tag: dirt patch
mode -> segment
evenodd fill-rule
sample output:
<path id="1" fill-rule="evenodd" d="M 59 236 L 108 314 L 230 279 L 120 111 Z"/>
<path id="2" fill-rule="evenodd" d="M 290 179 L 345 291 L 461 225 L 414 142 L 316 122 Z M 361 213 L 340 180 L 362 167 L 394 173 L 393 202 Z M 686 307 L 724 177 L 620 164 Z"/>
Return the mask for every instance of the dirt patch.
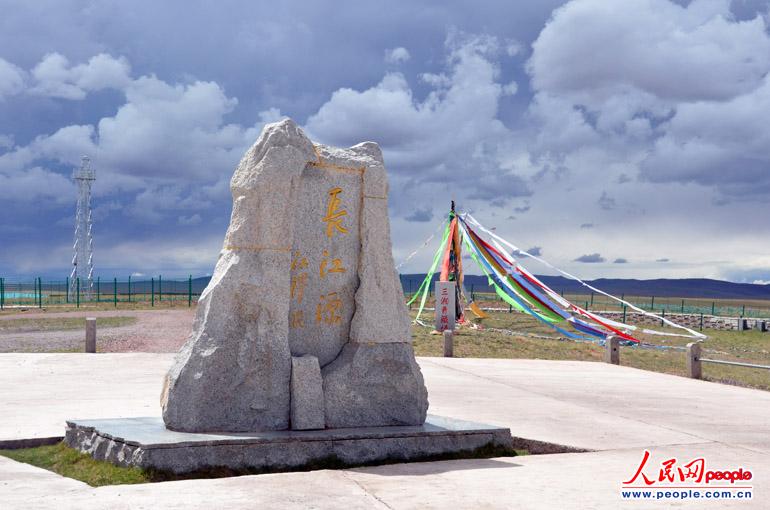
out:
<path id="1" fill-rule="evenodd" d="M 39 313 L 25 313 L 2 317 L 2 321 L 63 318 L 97 317 L 97 350 L 101 352 L 176 352 L 184 343 L 191 331 L 195 312 L 194 308 L 187 308 L 148 310 L 130 310 Z M 74 352 L 83 351 L 85 330 L 60 330 L 58 331 L 12 332 L 0 333 L 0 352 Z M 131 325 L 116 327 L 99 327 L 99 318 L 119 317 L 134 317 L 137 321 Z"/>

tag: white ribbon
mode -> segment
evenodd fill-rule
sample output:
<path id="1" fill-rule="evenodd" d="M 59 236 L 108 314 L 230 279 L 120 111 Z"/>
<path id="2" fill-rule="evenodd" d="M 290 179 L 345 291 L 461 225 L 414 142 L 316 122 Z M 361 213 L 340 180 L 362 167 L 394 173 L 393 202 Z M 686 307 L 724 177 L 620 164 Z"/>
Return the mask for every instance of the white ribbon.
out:
<path id="1" fill-rule="evenodd" d="M 398 270 L 416 255 L 420 251 L 429 245 L 429 244 L 438 232 L 444 229 L 446 225 L 448 220 L 445 220 L 443 223 L 439 224 L 439 228 L 434 231 L 423 243 L 423 244 L 416 249 L 401 262 L 396 266 L 396 270 Z"/>
<path id="2" fill-rule="evenodd" d="M 646 316 L 655 318 L 672 327 L 687 331 L 690 335 L 681 335 L 673 333 L 668 333 L 644 329 L 643 332 L 656 335 L 675 336 L 703 339 L 709 338 L 707 336 L 684 326 L 675 323 L 665 318 L 646 311 L 620 298 L 614 296 L 594 287 L 575 276 L 554 266 L 548 262 L 519 248 L 487 229 L 482 225 L 469 213 L 463 213 L 462 216 L 465 221 L 468 221 L 476 227 L 494 239 L 507 246 L 513 251 L 527 256 L 556 271 L 564 276 L 577 282 L 589 289 L 612 299 L 627 306 L 629 308 Z M 623 325 L 627 327 L 633 326 Z"/>

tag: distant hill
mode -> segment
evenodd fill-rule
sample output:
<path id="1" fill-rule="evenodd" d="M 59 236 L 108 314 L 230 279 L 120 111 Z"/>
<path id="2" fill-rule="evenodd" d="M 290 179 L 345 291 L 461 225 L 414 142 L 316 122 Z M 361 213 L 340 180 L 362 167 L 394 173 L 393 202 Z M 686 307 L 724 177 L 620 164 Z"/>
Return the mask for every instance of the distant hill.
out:
<path id="1" fill-rule="evenodd" d="M 586 280 L 590 285 L 614 295 L 675 297 L 690 298 L 733 299 L 770 299 L 770 285 L 736 283 L 710 279 L 689 278 L 691 279 L 657 279 L 649 280 L 627 279 L 608 279 Z M 574 281 L 560 276 L 538 276 L 539 279 L 556 291 L 571 294 L 586 294 L 591 291 Z M 405 274 L 400 277 L 405 292 L 416 291 L 419 285 L 425 278 L 425 274 Z M 492 290 L 488 287 L 486 276 L 465 275 L 465 282 L 467 290 L 472 285 L 476 291 Z M 439 277 L 434 274 L 434 280 Z"/>
<path id="2" fill-rule="evenodd" d="M 749 284 L 707 279 L 689 278 L 691 279 L 657 279 L 649 280 L 627 279 L 608 279 L 586 280 L 592 286 L 614 295 L 695 298 L 726 299 L 761 299 L 770 300 L 770 285 Z M 575 281 L 559 276 L 539 276 L 540 280 L 556 291 L 571 294 L 588 294 L 590 291 Z M 401 274 L 402 289 L 407 293 L 416 291 L 426 274 Z M 466 275 L 465 280 L 467 291 L 472 285 L 475 291 L 491 291 L 484 276 Z M 201 277 L 192 279 L 193 293 L 199 293 L 204 289 L 211 277 Z M 187 291 L 186 282 L 179 285 L 182 293 Z M 434 280 L 438 279 L 438 275 L 434 275 Z"/>

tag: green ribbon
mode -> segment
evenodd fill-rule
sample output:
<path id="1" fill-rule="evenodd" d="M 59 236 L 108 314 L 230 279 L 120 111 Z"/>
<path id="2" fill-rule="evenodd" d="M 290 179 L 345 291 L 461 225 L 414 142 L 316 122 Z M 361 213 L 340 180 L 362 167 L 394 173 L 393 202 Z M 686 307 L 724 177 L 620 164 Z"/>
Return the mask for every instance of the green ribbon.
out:
<path id="1" fill-rule="evenodd" d="M 476 250 L 467 236 L 463 236 L 463 240 L 471 257 L 478 266 L 484 273 L 488 280 L 488 284 L 494 288 L 496 294 L 505 302 L 518 311 L 535 315 L 548 322 L 555 322 L 555 320 L 543 315 L 540 311 L 524 308 L 523 306 L 513 299 L 496 283 L 487 270 L 485 265 L 479 261 Z"/>
<path id="2" fill-rule="evenodd" d="M 430 288 L 429 286 L 444 250 L 449 234 L 449 224 L 447 224 L 439 247 L 434 256 L 433 262 L 429 271 L 417 291 L 407 303 L 407 305 L 411 305 L 419 295 L 422 295 L 419 309 L 415 321 L 418 320 L 424 308 Z"/>

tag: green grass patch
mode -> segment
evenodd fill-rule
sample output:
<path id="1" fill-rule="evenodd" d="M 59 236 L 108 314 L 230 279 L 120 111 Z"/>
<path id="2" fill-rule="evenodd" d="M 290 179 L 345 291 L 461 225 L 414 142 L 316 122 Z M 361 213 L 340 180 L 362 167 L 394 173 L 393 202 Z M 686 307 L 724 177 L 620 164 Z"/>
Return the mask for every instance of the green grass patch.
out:
<path id="1" fill-rule="evenodd" d="M 21 315 L 28 313 L 58 313 L 123 310 L 147 310 L 170 309 L 180 309 L 189 308 L 186 295 L 183 299 L 172 299 L 165 298 L 161 302 L 157 298 L 153 306 L 149 296 L 140 296 L 141 301 L 133 300 L 129 303 L 125 296 L 120 296 L 116 307 L 114 302 L 108 301 L 106 297 L 102 296 L 102 302 L 82 302 L 79 307 L 74 303 L 52 303 L 44 302 L 43 307 L 39 308 L 31 302 L 21 306 L 6 299 L 6 307 L 0 311 L 0 316 Z M 192 300 L 192 308 L 197 307 L 197 295 Z"/>
<path id="2" fill-rule="evenodd" d="M 136 468 L 122 468 L 106 462 L 95 460 L 88 455 L 69 447 L 64 442 L 53 445 L 11 450 L 0 450 L 0 455 L 54 472 L 63 476 L 75 479 L 96 487 L 106 485 L 129 484 L 143 483 L 151 481 L 150 474 L 143 470 Z"/>
<path id="3" fill-rule="evenodd" d="M 51 318 L 18 318 L 3 320 L 0 321 L 0 333 L 16 333 L 36 332 L 59 331 L 85 329 L 85 318 L 79 317 L 53 317 Z M 135 324 L 138 318 L 129 316 L 114 316 L 110 317 L 97 317 L 97 328 L 105 328 L 127 326 Z"/>
<path id="4" fill-rule="evenodd" d="M 406 461 L 402 458 L 394 457 L 374 462 L 355 464 L 347 463 L 334 456 L 321 458 L 298 467 L 278 467 L 254 469 L 249 468 L 235 469 L 224 467 L 213 467 L 185 473 L 174 473 L 167 471 L 119 467 L 104 461 L 98 461 L 62 442 L 54 445 L 10 450 L 0 450 L 0 455 L 54 472 L 60 475 L 81 481 L 95 487 L 99 486 L 159 482 L 189 479 L 204 479 L 286 472 L 296 472 L 326 469 L 342 469 L 410 462 L 427 462 L 466 459 L 482 459 L 500 457 L 511 457 L 530 454 L 525 450 L 518 450 L 489 444 L 476 449 L 437 455 L 428 455 Z"/>
<path id="5" fill-rule="evenodd" d="M 489 317 L 480 321 L 484 329 L 461 328 L 454 333 L 454 353 L 455 357 L 474 358 L 531 359 L 557 360 L 602 361 L 604 349 L 593 342 L 577 342 L 559 337 L 558 332 L 540 323 L 528 315 L 515 312 L 488 312 Z M 725 331 L 704 329 L 703 333 L 710 337 L 702 343 L 703 357 L 707 358 L 770 365 L 770 332 L 764 333 L 755 330 L 747 331 Z M 670 348 L 666 349 L 655 349 L 621 346 L 620 365 L 663 373 L 686 376 L 686 356 L 682 348 L 695 339 L 640 334 L 634 335 L 644 342 Z M 770 374 L 768 370 L 709 364 L 703 363 L 703 379 L 722 383 L 766 390 L 770 390 Z M 414 349 L 417 356 L 443 356 L 443 336 L 431 334 L 431 329 L 413 324 L 412 333 Z M 421 320 L 432 325 L 433 314 L 431 310 L 425 312 Z M 657 327 L 652 329 L 679 333 L 683 331 L 670 328 Z M 415 316 L 417 310 L 412 310 L 411 315 Z M 495 329 L 514 333 L 509 334 Z"/>

